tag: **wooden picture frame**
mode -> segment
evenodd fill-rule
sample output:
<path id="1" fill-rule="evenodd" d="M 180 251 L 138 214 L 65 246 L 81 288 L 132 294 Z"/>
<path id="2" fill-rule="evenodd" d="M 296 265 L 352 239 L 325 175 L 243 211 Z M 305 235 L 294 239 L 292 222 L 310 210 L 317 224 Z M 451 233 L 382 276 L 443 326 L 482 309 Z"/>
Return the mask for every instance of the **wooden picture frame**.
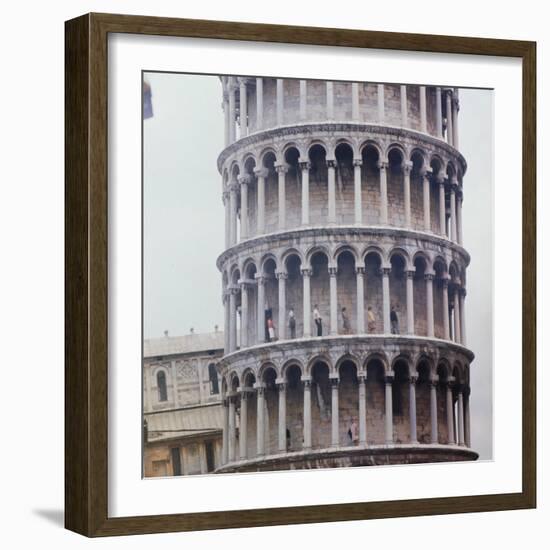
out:
<path id="1" fill-rule="evenodd" d="M 65 528 L 89 536 L 101 536 L 353 520 L 532 508 L 536 505 L 536 271 L 533 267 L 536 259 L 536 46 L 535 42 L 319 28 L 103 14 L 89 14 L 66 22 L 65 35 L 66 117 L 65 204 L 66 266 L 65 441 Z M 131 517 L 108 517 L 108 429 L 107 398 L 108 362 L 107 333 L 108 312 L 107 115 L 107 38 L 109 33 L 117 33 L 336 46 L 427 52 L 503 56 L 522 59 L 523 129 L 522 173 L 523 257 L 529 259 L 523 266 L 522 460 L 522 491 L 518 493 L 293 507 Z"/>

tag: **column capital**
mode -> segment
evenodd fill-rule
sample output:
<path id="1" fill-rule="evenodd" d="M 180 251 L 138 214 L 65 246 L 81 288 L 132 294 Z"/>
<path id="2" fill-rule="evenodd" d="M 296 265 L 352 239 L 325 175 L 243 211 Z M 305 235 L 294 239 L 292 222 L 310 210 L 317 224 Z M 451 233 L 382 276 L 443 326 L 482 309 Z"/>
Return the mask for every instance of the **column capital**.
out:
<path id="1" fill-rule="evenodd" d="M 380 270 L 380 274 L 383 276 L 389 276 L 389 275 L 391 271 L 391 267 L 381 267 Z"/>
<path id="2" fill-rule="evenodd" d="M 251 174 L 247 173 L 238 176 L 237 180 L 240 185 L 243 186 L 247 185 L 251 183 L 252 178 Z"/>
<path id="3" fill-rule="evenodd" d="M 337 276 L 338 268 L 334 266 L 330 266 L 332 267 L 328 267 L 329 276 L 331 277 L 335 277 Z"/>
<path id="4" fill-rule="evenodd" d="M 467 292 L 466 288 L 462 287 L 461 286 L 458 290 L 459 293 L 462 298 L 466 297 L 467 293 Z"/>
<path id="5" fill-rule="evenodd" d="M 425 273 L 424 276 L 424 280 L 429 281 L 433 281 L 435 277 L 435 273 L 431 272 L 433 273 Z"/>
<path id="6" fill-rule="evenodd" d="M 402 164 L 402 168 L 404 173 L 409 175 L 413 167 L 413 163 L 410 161 L 404 161 Z"/>
<path id="7" fill-rule="evenodd" d="M 433 170 L 429 167 L 423 166 L 420 170 L 420 175 L 424 178 L 428 179 L 432 176 L 433 172 Z"/>
<path id="8" fill-rule="evenodd" d="M 431 386 L 436 388 L 439 382 L 439 376 L 437 375 L 433 375 L 429 380 L 430 387 Z"/>
<path id="9" fill-rule="evenodd" d="M 267 168 L 263 167 L 261 168 L 256 168 L 253 170 L 256 177 L 261 177 L 265 178 L 268 176 L 269 172 Z"/>
<path id="10" fill-rule="evenodd" d="M 441 278 L 442 282 L 444 288 L 448 288 L 449 284 L 450 281 L 448 276 L 445 276 Z"/>
<path id="11" fill-rule="evenodd" d="M 415 385 L 418 381 L 418 376 L 416 375 L 412 375 L 414 376 L 410 376 L 409 381 L 410 384 Z"/>
<path id="12" fill-rule="evenodd" d="M 280 279 L 286 280 L 288 277 L 288 273 L 285 271 L 279 271 L 281 272 L 276 272 L 275 275 L 278 280 L 282 280 Z"/>
<path id="13" fill-rule="evenodd" d="M 311 167 L 311 163 L 308 159 L 304 159 L 300 158 L 298 163 L 301 170 L 309 170 Z"/>
<path id="14" fill-rule="evenodd" d="M 332 387 L 336 386 L 337 387 L 339 383 L 340 380 L 338 374 L 337 374 L 334 376 L 331 375 L 329 378 L 330 383 Z"/>
<path id="15" fill-rule="evenodd" d="M 312 273 L 312 269 L 308 268 L 304 268 L 300 270 L 303 277 L 311 277 Z"/>
<path id="16" fill-rule="evenodd" d="M 264 275 L 256 273 L 254 276 L 255 279 L 258 285 L 262 285 L 265 283 L 265 279 L 266 279 Z"/>
<path id="17" fill-rule="evenodd" d="M 384 376 L 384 381 L 386 385 L 391 384 L 393 383 L 394 379 L 394 372 L 386 372 Z"/>
<path id="18" fill-rule="evenodd" d="M 326 164 L 328 168 L 335 168 L 337 163 L 335 159 L 326 159 Z"/>
<path id="19" fill-rule="evenodd" d="M 227 188 L 230 194 L 231 193 L 235 193 L 239 190 L 240 186 L 238 182 L 235 180 L 233 180 L 228 184 Z"/>
<path id="20" fill-rule="evenodd" d="M 364 275 L 365 273 L 365 267 L 363 266 L 359 266 L 355 268 L 356 275 Z"/>
<path id="21" fill-rule="evenodd" d="M 358 159 L 357 158 L 353 159 L 353 165 L 356 166 L 362 166 L 363 162 L 362 159 Z"/>
<path id="22" fill-rule="evenodd" d="M 304 388 L 310 388 L 312 380 L 311 377 L 312 376 L 302 375 L 301 378 L 302 383 L 304 384 Z"/>
<path id="23" fill-rule="evenodd" d="M 230 196 L 230 194 L 228 190 L 224 190 L 222 193 L 222 200 L 224 205 L 226 205 L 229 200 Z"/>
<path id="24" fill-rule="evenodd" d="M 386 161 L 379 161 L 381 160 L 377 161 L 376 165 L 379 170 L 386 170 L 388 166 L 388 162 Z"/>
<path id="25" fill-rule="evenodd" d="M 413 279 L 416 271 L 416 267 L 415 269 L 410 269 L 405 271 L 406 277 L 409 279 Z"/>
<path id="26" fill-rule="evenodd" d="M 288 172 L 289 168 L 289 165 L 285 163 L 277 163 L 279 164 L 275 164 L 274 167 L 277 173 L 284 173 Z"/>

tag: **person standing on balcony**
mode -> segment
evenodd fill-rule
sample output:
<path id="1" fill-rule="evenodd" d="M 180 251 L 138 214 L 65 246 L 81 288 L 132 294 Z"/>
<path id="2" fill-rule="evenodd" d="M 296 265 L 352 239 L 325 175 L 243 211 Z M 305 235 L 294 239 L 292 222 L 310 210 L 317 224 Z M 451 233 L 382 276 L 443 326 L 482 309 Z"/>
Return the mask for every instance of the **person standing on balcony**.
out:
<path id="1" fill-rule="evenodd" d="M 318 309 L 318 305 L 316 303 L 314 306 L 313 315 L 314 321 L 316 325 L 317 329 L 317 336 L 322 336 L 322 319 Z"/>
<path id="2" fill-rule="evenodd" d="M 296 337 L 296 321 L 294 312 L 292 307 L 291 307 L 288 314 L 288 325 L 290 333 L 290 338 L 293 339 Z"/>

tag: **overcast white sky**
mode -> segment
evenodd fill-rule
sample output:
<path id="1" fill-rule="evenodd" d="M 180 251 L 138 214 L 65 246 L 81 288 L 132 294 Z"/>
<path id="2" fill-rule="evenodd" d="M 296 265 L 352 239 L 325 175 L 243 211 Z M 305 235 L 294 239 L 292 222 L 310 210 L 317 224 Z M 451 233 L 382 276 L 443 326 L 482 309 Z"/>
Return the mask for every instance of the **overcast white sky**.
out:
<path id="1" fill-rule="evenodd" d="M 221 299 L 221 277 L 214 263 L 224 246 L 224 210 L 221 197 L 221 179 L 216 167 L 216 159 L 223 147 L 223 122 L 221 84 L 216 76 L 149 73 L 145 77 L 152 87 L 154 116 L 144 122 L 144 338 L 162 336 L 165 329 L 172 335 L 187 334 L 192 327 L 197 332 L 212 332 L 216 324 L 223 330 L 223 311 Z M 466 324 L 468 346 L 477 355 L 471 367 L 471 411 L 472 445 L 484 460 L 492 457 L 492 389 L 493 210 L 493 91 L 460 89 L 460 149 L 469 164 L 464 183 L 463 231 L 465 247 L 472 256 L 467 273 Z"/>

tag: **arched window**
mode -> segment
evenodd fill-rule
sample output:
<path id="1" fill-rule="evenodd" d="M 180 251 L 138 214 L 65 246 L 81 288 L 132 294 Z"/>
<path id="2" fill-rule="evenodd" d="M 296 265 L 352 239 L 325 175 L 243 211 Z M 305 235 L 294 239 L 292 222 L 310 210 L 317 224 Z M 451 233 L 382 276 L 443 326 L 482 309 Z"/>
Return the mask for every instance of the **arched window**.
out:
<path id="1" fill-rule="evenodd" d="M 166 376 L 165 372 L 161 370 L 157 374 L 158 397 L 159 402 L 168 401 L 167 393 Z"/>
<path id="2" fill-rule="evenodd" d="M 210 387 L 210 391 L 211 395 L 218 394 L 219 392 L 218 376 L 215 364 L 211 363 L 208 368 Z"/>

